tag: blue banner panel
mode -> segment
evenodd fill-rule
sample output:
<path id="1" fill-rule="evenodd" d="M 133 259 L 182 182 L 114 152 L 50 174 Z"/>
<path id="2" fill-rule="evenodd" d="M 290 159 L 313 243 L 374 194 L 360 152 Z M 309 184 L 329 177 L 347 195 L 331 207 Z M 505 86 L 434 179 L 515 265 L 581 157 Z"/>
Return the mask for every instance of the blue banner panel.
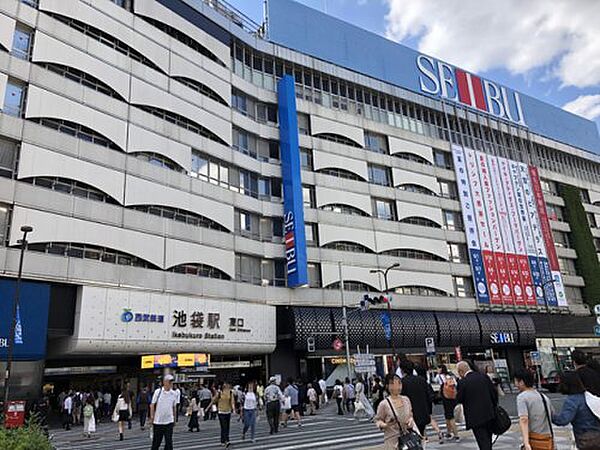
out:
<path id="1" fill-rule="evenodd" d="M 19 307 L 17 317 L 17 325 L 15 331 L 15 342 L 13 356 L 14 360 L 19 360 L 23 361 L 44 359 L 46 354 L 47 329 L 50 295 L 50 284 L 21 282 Z M 13 307 L 16 282 L 12 280 L 2 279 L 0 283 L 0 360 L 6 360 Z"/>
<path id="2" fill-rule="evenodd" d="M 539 257 L 538 259 L 544 284 L 543 289 L 544 294 L 548 302 L 548 306 L 558 306 L 558 299 L 556 295 L 555 287 L 552 285 L 554 284 L 549 282 L 554 279 L 551 271 L 548 259 L 544 257 Z"/>
<path id="3" fill-rule="evenodd" d="M 532 278 L 532 280 L 534 287 L 537 304 L 542 306 L 545 304 L 544 297 L 544 292 L 542 286 L 542 273 L 539 262 L 538 258 L 534 256 L 529 255 L 528 257 L 529 261 Z"/>
<path id="4" fill-rule="evenodd" d="M 287 281 L 288 287 L 295 287 L 308 285 L 307 255 L 306 248 L 303 196 L 302 188 L 297 116 L 294 78 L 288 74 L 278 82 L 278 110 L 280 134 L 280 147 L 283 185 L 284 205 L 284 229 Z"/>
<path id="5" fill-rule="evenodd" d="M 489 294 L 481 250 L 472 248 L 469 251 L 473 275 L 474 286 L 477 298 L 479 303 L 488 304 L 490 303 Z"/>

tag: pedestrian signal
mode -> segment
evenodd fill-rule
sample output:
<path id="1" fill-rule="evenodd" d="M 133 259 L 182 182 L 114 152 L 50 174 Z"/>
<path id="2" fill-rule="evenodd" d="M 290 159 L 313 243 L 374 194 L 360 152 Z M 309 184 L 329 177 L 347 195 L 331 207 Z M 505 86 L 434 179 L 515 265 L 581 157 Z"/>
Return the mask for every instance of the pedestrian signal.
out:
<path id="1" fill-rule="evenodd" d="M 308 337 L 307 340 L 307 351 L 312 353 L 316 351 L 315 342 L 315 341 L 314 337 Z"/>

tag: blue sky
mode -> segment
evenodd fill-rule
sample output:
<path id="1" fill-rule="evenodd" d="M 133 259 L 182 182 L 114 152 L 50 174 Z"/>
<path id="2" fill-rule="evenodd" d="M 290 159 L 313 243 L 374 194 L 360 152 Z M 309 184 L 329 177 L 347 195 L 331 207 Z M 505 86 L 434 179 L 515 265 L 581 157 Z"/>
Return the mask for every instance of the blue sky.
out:
<path id="1" fill-rule="evenodd" d="M 482 2 L 478 0 L 298 0 L 303 4 L 325 12 L 353 24 L 494 80 L 520 91 L 593 120 L 600 126 L 600 34 L 597 21 L 600 16 L 600 0 L 527 0 L 504 0 L 500 2 Z M 262 22 L 263 0 L 227 0 L 235 7 L 256 21 Z"/>

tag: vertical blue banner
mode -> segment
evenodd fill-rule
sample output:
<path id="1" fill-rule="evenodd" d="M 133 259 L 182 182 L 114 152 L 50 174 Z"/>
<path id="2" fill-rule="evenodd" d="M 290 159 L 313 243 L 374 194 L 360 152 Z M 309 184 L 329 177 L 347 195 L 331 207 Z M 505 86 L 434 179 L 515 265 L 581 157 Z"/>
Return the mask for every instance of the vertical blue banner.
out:
<path id="1" fill-rule="evenodd" d="M 473 248 L 469 249 L 469 251 L 471 264 L 473 275 L 474 286 L 479 303 L 488 304 L 490 303 L 489 295 L 483 262 L 481 250 Z"/>
<path id="2" fill-rule="evenodd" d="M 545 304 L 544 295 L 544 291 L 542 287 L 542 274 L 539 262 L 537 257 L 528 254 L 533 285 L 534 285 L 536 300 L 538 305 L 542 306 Z"/>
<path id="3" fill-rule="evenodd" d="M 544 257 L 538 257 L 539 262 L 542 276 L 543 283 L 544 283 L 543 287 L 544 295 L 547 301 L 549 306 L 558 307 L 558 300 L 556 294 L 555 288 L 551 281 L 554 279 L 551 271 L 548 259 Z"/>
<path id="4" fill-rule="evenodd" d="M 296 287 L 308 284 L 308 278 L 303 199 L 301 176 L 301 169 L 294 77 L 286 75 L 278 82 L 278 111 L 280 134 L 280 146 L 284 202 L 284 229 L 287 281 L 288 287 Z"/>

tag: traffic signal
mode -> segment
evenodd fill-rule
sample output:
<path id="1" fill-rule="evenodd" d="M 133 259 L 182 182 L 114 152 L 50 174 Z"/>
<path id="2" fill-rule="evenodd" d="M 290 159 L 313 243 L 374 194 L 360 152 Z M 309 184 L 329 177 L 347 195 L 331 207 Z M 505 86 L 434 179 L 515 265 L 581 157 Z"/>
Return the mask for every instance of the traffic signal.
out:
<path id="1" fill-rule="evenodd" d="M 385 297 L 387 296 L 382 295 L 371 297 L 370 298 L 368 294 L 365 294 L 360 302 L 360 306 L 362 310 L 367 310 L 369 307 L 369 305 L 388 304 L 386 303 L 390 302 L 390 297 Z"/>
<path id="2" fill-rule="evenodd" d="M 307 351 L 311 353 L 315 352 L 316 350 L 314 337 L 308 337 L 307 340 Z"/>

